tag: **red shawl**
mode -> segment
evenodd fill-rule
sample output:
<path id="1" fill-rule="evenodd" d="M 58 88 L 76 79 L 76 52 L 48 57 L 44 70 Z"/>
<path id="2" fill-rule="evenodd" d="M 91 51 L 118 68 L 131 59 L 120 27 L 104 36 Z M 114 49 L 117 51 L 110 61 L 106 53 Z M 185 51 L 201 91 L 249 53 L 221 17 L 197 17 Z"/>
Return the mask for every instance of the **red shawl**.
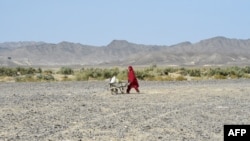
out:
<path id="1" fill-rule="evenodd" d="M 132 67 L 133 66 L 129 66 L 128 69 L 128 82 L 130 83 L 130 87 L 138 88 L 139 86 L 136 76 Z"/>

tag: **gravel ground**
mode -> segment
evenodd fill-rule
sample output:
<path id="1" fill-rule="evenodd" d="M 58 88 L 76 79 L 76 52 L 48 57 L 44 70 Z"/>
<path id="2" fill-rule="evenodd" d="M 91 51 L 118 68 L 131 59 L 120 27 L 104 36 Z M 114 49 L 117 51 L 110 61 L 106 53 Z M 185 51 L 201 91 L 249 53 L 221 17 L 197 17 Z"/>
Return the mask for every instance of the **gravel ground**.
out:
<path id="1" fill-rule="evenodd" d="M 46 141 L 63 140 L 67 141 L 94 140 L 106 140 L 121 141 L 125 140 L 148 141 L 162 140 L 167 141 L 182 141 L 186 140 L 199 141 L 218 141 L 223 140 L 223 124 L 250 124 L 250 80 L 241 79 L 237 80 L 220 80 L 169 82 L 149 82 L 139 81 L 141 93 L 137 94 L 132 88 L 131 94 L 125 94 L 111 95 L 106 81 L 93 82 L 62 82 L 40 83 L 0 83 L 0 141 L 35 141 Z"/>

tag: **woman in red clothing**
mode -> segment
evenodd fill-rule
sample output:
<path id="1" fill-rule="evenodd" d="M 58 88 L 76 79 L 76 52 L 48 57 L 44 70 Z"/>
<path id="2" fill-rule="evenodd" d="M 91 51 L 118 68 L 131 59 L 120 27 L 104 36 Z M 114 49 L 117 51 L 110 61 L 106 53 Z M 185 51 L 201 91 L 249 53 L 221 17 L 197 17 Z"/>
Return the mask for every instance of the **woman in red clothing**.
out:
<path id="1" fill-rule="evenodd" d="M 132 88 L 134 88 L 139 94 L 139 90 L 138 87 L 139 89 L 139 84 L 137 80 L 136 76 L 132 67 L 133 66 L 129 66 L 128 69 L 128 84 L 129 82 L 127 89 L 127 93 L 129 93 L 131 89 Z"/>

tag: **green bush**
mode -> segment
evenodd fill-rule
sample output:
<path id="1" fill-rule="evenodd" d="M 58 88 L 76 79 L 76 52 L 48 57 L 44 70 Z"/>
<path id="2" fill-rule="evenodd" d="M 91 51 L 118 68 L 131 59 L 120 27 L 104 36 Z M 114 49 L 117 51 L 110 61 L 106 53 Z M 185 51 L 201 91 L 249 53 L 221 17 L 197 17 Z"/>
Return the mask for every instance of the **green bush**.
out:
<path id="1" fill-rule="evenodd" d="M 35 69 L 30 67 L 30 69 L 29 67 L 26 71 L 26 74 L 33 74 L 37 71 Z"/>
<path id="2" fill-rule="evenodd" d="M 188 70 L 188 74 L 191 76 L 196 77 L 200 77 L 201 75 L 201 71 L 197 69 L 191 69 L 193 70 Z"/>
<path id="3" fill-rule="evenodd" d="M 229 74 L 228 71 L 224 70 L 220 68 L 210 68 L 208 75 L 209 76 L 213 76 L 217 75 L 226 76 Z"/>
<path id="4" fill-rule="evenodd" d="M 167 69 L 163 69 L 162 73 L 165 75 L 168 75 L 170 73 Z"/>
<path id="5" fill-rule="evenodd" d="M 103 75 L 102 74 L 102 69 L 97 68 L 95 69 L 91 68 L 90 71 L 89 69 L 87 75 L 88 73 L 89 77 L 96 79 L 100 79 Z"/>
<path id="6" fill-rule="evenodd" d="M 42 73 L 42 69 L 40 67 L 37 69 L 37 73 Z"/>
<path id="7" fill-rule="evenodd" d="M 244 73 L 246 73 L 250 74 L 250 66 L 247 66 L 243 68 Z"/>
<path id="8" fill-rule="evenodd" d="M 51 70 L 46 70 L 45 69 L 44 74 L 53 74 L 53 71 Z"/>
<path id="9" fill-rule="evenodd" d="M 27 68 L 21 67 L 17 67 L 16 69 L 17 73 L 18 71 L 21 75 L 32 74 L 36 73 L 36 69 L 35 69 L 31 67 Z"/>
<path id="10" fill-rule="evenodd" d="M 16 69 L 12 68 L 1 67 L 0 70 L 0 76 L 16 76 L 17 74 L 17 73 Z"/>
<path id="11" fill-rule="evenodd" d="M 141 80 L 145 80 L 146 78 L 149 79 L 153 77 L 153 75 L 146 71 L 135 71 L 137 78 Z"/>
<path id="12" fill-rule="evenodd" d="M 73 69 L 67 67 L 63 67 L 60 69 L 60 73 L 66 75 L 70 75 L 74 73 Z"/>
<path id="13" fill-rule="evenodd" d="M 107 69 L 104 69 L 103 72 L 103 78 L 110 78 L 114 75 Z"/>
<path id="14" fill-rule="evenodd" d="M 235 66 L 231 67 L 201 68 L 183 68 L 185 67 L 179 68 L 172 67 L 162 68 L 158 68 L 155 64 L 150 66 L 142 69 L 135 69 L 135 73 L 138 79 L 141 80 L 165 81 L 183 81 L 188 79 L 184 76 L 188 75 L 194 77 L 198 77 L 193 79 L 198 79 L 229 79 L 246 78 L 250 78 L 250 66 L 241 67 Z M 103 69 L 99 68 L 83 68 L 78 71 L 74 71 L 73 69 L 67 67 L 63 67 L 57 72 L 64 75 L 63 79 L 59 79 L 58 81 L 68 81 L 73 80 L 67 75 L 73 75 L 74 79 L 78 81 L 97 80 L 102 80 L 110 78 L 115 75 L 119 80 L 127 80 L 127 69 L 112 68 L 108 69 L 108 68 Z M 10 68 L 6 67 L 0 67 L 0 75 L 2 78 L 7 77 L 14 77 L 17 82 L 22 82 L 45 81 L 55 81 L 54 75 L 54 71 L 48 70 L 43 71 L 41 68 L 35 69 L 31 67 L 27 68 L 23 67 Z M 180 76 L 175 78 L 176 74 Z"/>
<path id="15" fill-rule="evenodd" d="M 118 79 L 121 80 L 125 80 L 126 82 L 127 78 L 127 70 L 123 70 L 122 72 L 121 70 L 117 76 Z"/>
<path id="16" fill-rule="evenodd" d="M 119 77 L 123 76 L 118 74 L 123 73 L 125 72 L 123 71 L 121 71 L 117 68 L 112 68 L 110 69 L 106 69 L 102 70 L 102 78 L 105 79 L 112 78 L 110 77 L 117 76 L 121 76 Z"/>
<path id="17" fill-rule="evenodd" d="M 180 68 L 178 71 L 178 73 L 184 76 L 188 75 L 189 74 L 189 70 L 185 68 Z"/>
<path id="18" fill-rule="evenodd" d="M 177 72 L 178 69 L 170 67 L 166 68 L 163 70 L 163 71 L 167 73 L 172 73 Z"/>
<path id="19" fill-rule="evenodd" d="M 43 77 L 44 80 L 49 81 L 54 81 L 55 79 L 53 75 L 49 74 L 45 75 Z"/>
<path id="20" fill-rule="evenodd" d="M 54 81 L 55 79 L 53 75 L 52 74 L 48 74 L 42 75 L 44 74 L 39 74 L 35 77 L 39 80 L 42 81 Z"/>
<path id="21" fill-rule="evenodd" d="M 42 80 L 43 79 L 43 75 L 41 74 L 39 74 L 36 76 L 38 80 Z"/>

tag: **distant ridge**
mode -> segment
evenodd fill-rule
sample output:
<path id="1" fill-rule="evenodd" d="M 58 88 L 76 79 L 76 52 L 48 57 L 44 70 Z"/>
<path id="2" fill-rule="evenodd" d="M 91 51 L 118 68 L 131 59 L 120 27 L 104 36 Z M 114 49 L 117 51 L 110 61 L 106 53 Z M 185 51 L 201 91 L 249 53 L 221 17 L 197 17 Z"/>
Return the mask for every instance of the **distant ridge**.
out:
<path id="1" fill-rule="evenodd" d="M 192 43 L 188 41 L 169 46 L 163 45 L 162 46 L 156 45 L 147 45 L 132 43 L 125 40 L 114 40 L 106 46 L 98 47 L 99 46 L 84 45 L 77 43 L 65 42 L 65 41 L 55 44 L 43 42 L 35 42 L 31 41 L 19 42 L 10 42 L 0 43 L 0 66 L 54 66 L 77 65 L 149 65 L 154 64 L 170 66 L 206 66 L 229 65 L 250 65 L 250 39 L 242 40 L 244 39 L 232 39 L 220 36 L 202 40 L 196 43 Z"/>

